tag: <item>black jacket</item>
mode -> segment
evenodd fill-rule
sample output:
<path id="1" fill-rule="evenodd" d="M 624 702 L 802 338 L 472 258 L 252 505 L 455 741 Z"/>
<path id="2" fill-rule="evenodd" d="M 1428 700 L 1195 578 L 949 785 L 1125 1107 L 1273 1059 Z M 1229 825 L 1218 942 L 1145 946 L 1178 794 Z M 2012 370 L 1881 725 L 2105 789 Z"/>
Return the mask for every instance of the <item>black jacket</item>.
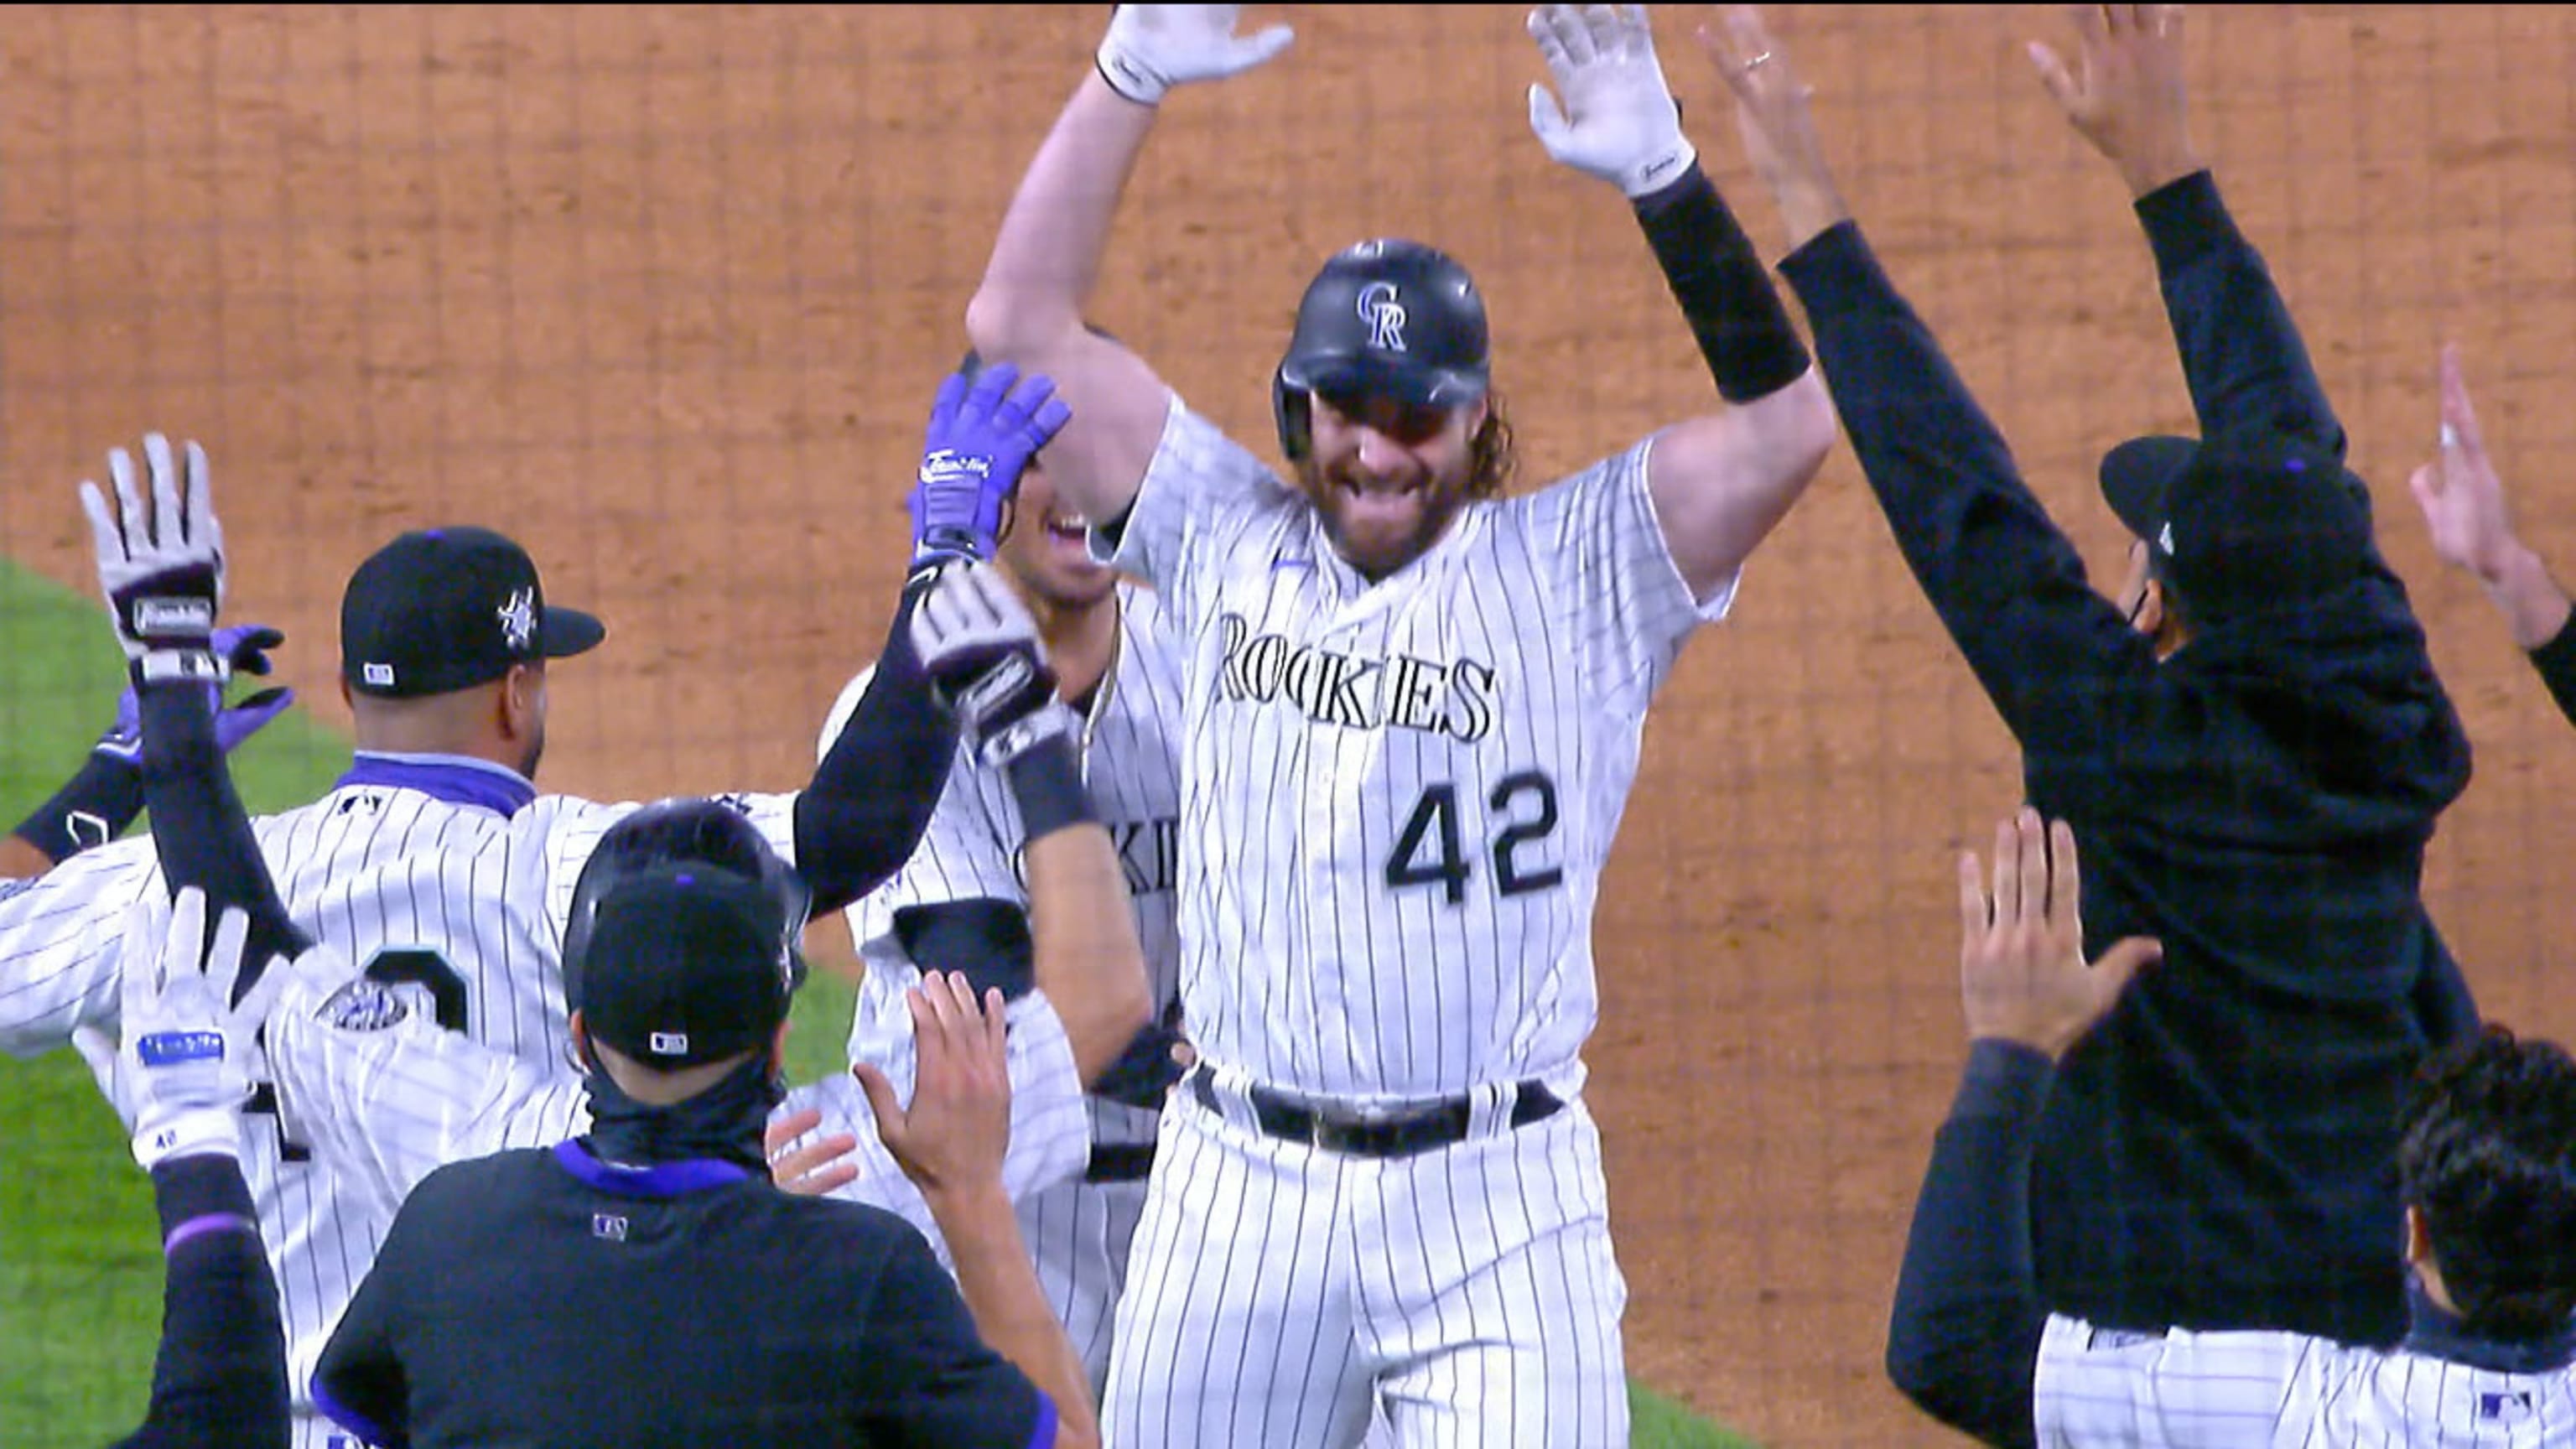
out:
<path id="1" fill-rule="evenodd" d="M 2467 988 L 2419 899 L 2422 858 L 2439 813 L 2466 788 L 2470 751 L 2401 584 L 2374 553 L 2365 577 L 2313 609 L 2254 616 L 2214 628 L 2164 660 L 2086 580 L 2081 560 L 2019 476 L 2008 449 L 1850 222 L 1816 237 L 1782 265 L 1808 312 L 1843 422 L 1905 559 L 2022 749 L 2029 802 L 2074 827 L 2082 854 L 2088 951 L 2135 933 L 2160 937 L 2166 955 L 2067 1062 L 2042 1130 L 2032 1189 L 2039 1286 L 2050 1308 L 2114 1326 L 2277 1327 L 2374 1345 L 2395 1341 L 2406 1327 L 2391 1154 L 2400 1093 L 2427 1045 L 2475 1022 Z M 2204 435 L 2261 426 L 2303 434 L 2341 456 L 2344 439 L 2263 264 L 2200 172 L 2139 202 Z"/>

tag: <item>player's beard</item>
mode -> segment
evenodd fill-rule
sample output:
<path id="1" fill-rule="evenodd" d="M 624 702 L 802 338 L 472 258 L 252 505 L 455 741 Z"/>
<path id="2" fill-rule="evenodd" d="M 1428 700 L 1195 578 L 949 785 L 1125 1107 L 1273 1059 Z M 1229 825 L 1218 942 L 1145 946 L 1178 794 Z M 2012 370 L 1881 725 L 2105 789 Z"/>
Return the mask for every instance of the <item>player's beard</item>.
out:
<path id="1" fill-rule="evenodd" d="M 1336 552 L 1360 574 L 1373 581 L 1391 575 L 1425 553 L 1449 527 L 1467 500 L 1467 480 L 1462 471 L 1456 476 L 1435 474 L 1408 488 L 1393 492 L 1370 488 L 1356 470 L 1340 463 L 1328 467 L 1310 456 L 1298 461 L 1299 480 Z"/>

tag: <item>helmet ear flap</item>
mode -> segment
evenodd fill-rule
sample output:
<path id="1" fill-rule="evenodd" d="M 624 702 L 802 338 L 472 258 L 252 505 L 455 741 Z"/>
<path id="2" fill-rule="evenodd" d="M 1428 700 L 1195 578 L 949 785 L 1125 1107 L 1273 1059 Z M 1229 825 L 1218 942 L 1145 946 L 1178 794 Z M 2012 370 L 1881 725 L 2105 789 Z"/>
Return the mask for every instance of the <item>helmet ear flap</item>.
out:
<path id="1" fill-rule="evenodd" d="M 1284 367 L 1274 373 L 1273 397 L 1275 422 L 1283 455 L 1291 462 L 1303 462 L 1311 447 L 1311 399 L 1303 389 L 1292 387 L 1285 378 Z"/>

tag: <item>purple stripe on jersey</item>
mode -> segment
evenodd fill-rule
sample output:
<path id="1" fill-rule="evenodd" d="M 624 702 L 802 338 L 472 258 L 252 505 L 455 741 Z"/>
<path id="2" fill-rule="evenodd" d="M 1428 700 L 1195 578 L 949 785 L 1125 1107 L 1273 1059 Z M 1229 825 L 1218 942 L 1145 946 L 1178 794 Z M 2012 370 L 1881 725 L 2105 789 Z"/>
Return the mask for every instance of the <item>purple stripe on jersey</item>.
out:
<path id="1" fill-rule="evenodd" d="M 318 1376 L 310 1383 L 310 1396 L 317 1411 L 331 1421 L 354 1434 L 367 1444 L 380 1444 L 388 1442 L 388 1436 L 381 1427 L 370 1422 L 362 1415 L 340 1403 L 331 1396 Z"/>
<path id="2" fill-rule="evenodd" d="M 188 1241 L 217 1232 L 235 1230 L 257 1235 L 257 1224 L 251 1219 L 238 1214 L 218 1213 L 198 1216 L 185 1220 L 167 1235 L 164 1246 L 165 1259 Z"/>
<path id="3" fill-rule="evenodd" d="M 576 1178 L 597 1189 L 628 1197 L 670 1197 L 741 1182 L 752 1174 L 736 1164 L 710 1159 L 696 1159 L 634 1167 L 603 1162 L 587 1151 L 577 1139 L 559 1142 L 553 1150 L 560 1164 Z"/>
<path id="4" fill-rule="evenodd" d="M 1058 1412 L 1050 1397 L 1041 1389 L 1036 1395 L 1039 1409 L 1035 1431 L 1030 1441 L 1031 1449 L 1051 1449 L 1056 1442 L 1059 1417 Z"/>
<path id="5" fill-rule="evenodd" d="M 403 754 L 361 751 L 354 754 L 352 767 L 336 782 L 334 788 L 373 786 L 417 791 L 457 806 L 486 808 L 508 817 L 532 802 L 536 794 L 533 784 L 516 772 L 491 762 L 455 755 Z"/>

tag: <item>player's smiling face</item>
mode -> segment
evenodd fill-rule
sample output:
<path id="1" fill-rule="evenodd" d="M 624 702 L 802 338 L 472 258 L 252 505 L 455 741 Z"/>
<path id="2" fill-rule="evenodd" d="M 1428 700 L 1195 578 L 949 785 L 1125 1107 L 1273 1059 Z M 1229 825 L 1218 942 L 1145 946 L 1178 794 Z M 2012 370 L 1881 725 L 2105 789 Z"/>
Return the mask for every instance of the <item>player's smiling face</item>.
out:
<path id="1" fill-rule="evenodd" d="M 1098 603 L 1114 590 L 1117 575 L 1090 559 L 1082 518 L 1059 499 L 1046 470 L 1043 451 L 1024 468 L 1017 488 L 1010 529 L 1000 548 L 1002 560 L 1028 592 L 1055 609 L 1082 609 Z"/>
<path id="2" fill-rule="evenodd" d="M 1299 465 L 1300 483 L 1321 514 L 1326 532 L 1343 558 L 1365 577 L 1379 579 L 1411 562 L 1436 543 L 1466 499 L 1474 467 L 1473 438 L 1486 413 L 1483 401 L 1457 410 L 1420 406 L 1385 397 L 1341 398 L 1317 394 L 1310 409 L 1312 446 Z"/>

